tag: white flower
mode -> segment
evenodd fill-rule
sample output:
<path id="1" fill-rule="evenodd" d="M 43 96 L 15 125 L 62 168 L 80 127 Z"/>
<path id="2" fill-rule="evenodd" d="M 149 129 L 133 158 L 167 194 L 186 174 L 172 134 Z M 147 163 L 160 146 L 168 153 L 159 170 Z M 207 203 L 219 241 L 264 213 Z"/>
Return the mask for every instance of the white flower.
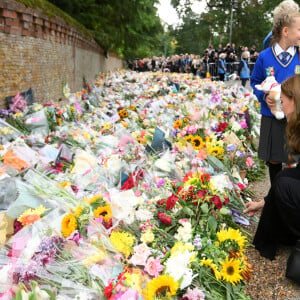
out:
<path id="1" fill-rule="evenodd" d="M 141 209 L 141 208 L 137 210 L 135 214 L 136 215 L 136 219 L 140 221 L 145 221 L 151 219 L 152 219 L 153 215 L 154 214 L 150 211 L 146 209 Z"/>
<path id="2" fill-rule="evenodd" d="M 184 222 L 182 226 L 179 227 L 177 233 L 174 237 L 179 241 L 188 242 L 192 237 L 192 230 L 191 223 L 189 222 Z"/>
<path id="3" fill-rule="evenodd" d="M 210 177 L 210 182 L 212 189 L 215 189 L 221 193 L 224 193 L 224 189 L 232 189 L 232 185 L 231 181 L 230 181 L 228 176 L 224 174 L 218 174 L 220 175 L 215 175 Z"/>

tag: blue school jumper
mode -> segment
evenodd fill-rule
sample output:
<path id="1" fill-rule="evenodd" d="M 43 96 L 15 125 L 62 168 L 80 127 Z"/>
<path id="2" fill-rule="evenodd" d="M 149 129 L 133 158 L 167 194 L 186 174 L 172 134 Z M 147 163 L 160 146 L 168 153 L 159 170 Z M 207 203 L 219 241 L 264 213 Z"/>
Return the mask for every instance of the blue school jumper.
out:
<path id="1" fill-rule="evenodd" d="M 269 47 L 261 52 L 255 64 L 254 69 L 252 73 L 251 80 L 251 86 L 255 95 L 256 95 L 258 99 L 261 104 L 261 115 L 269 117 L 274 117 L 265 101 L 265 93 L 256 89 L 255 86 L 256 84 L 260 84 L 264 81 L 267 76 L 267 68 L 273 67 L 275 79 L 280 83 L 281 83 L 286 79 L 296 74 L 296 67 L 300 68 L 299 49 L 295 47 L 295 52 L 293 56 L 289 60 L 285 65 L 280 60 L 276 55 L 273 47 Z"/>

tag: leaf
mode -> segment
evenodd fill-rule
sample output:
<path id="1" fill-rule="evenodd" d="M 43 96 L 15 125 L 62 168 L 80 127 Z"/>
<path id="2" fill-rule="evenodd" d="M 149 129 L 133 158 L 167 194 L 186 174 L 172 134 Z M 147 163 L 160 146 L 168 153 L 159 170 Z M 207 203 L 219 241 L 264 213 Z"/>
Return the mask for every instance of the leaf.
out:
<path id="1" fill-rule="evenodd" d="M 207 203 L 203 203 L 201 206 L 201 209 L 204 214 L 208 214 L 209 210 L 208 205 Z"/>
<path id="2" fill-rule="evenodd" d="M 189 216 L 193 216 L 194 215 L 194 211 L 191 209 L 187 207 L 184 207 L 182 211 L 183 211 L 183 213 Z"/>
<path id="3" fill-rule="evenodd" d="M 217 227 L 218 224 L 216 219 L 214 218 L 216 217 L 210 216 L 209 215 L 208 222 L 208 226 L 211 231 L 216 231 Z"/>
<path id="4" fill-rule="evenodd" d="M 218 211 L 223 215 L 229 215 L 230 213 L 228 209 L 224 207 L 223 207 Z"/>

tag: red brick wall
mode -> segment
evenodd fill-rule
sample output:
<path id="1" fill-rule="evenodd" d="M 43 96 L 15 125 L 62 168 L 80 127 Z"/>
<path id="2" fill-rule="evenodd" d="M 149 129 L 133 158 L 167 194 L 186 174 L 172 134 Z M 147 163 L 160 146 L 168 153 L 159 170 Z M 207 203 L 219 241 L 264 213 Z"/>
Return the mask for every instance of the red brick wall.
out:
<path id="1" fill-rule="evenodd" d="M 83 75 L 91 83 L 95 77 L 99 72 L 104 72 L 122 67 L 122 60 L 112 55 L 108 58 L 105 58 L 103 49 L 91 38 L 84 35 L 81 31 L 69 26 L 61 18 L 50 19 L 39 10 L 28 8 L 22 4 L 12 0 L 0 0 L 0 107 L 4 107 L 4 98 L 26 90 L 30 87 L 33 89 L 36 101 L 41 102 L 56 101 L 62 97 L 62 86 L 64 82 L 68 82 L 72 92 L 81 90 Z"/>

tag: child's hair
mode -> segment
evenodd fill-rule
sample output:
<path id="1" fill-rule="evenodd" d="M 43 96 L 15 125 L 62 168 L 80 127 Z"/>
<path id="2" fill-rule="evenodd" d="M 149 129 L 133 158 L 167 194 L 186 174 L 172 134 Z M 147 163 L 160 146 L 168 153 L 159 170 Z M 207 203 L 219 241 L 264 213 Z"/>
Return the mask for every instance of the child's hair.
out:
<path id="1" fill-rule="evenodd" d="M 299 90 L 300 82 L 300 75 L 294 75 L 283 82 L 281 86 L 281 92 L 287 97 L 294 100 L 295 108 L 290 117 L 286 128 L 286 132 L 289 146 L 291 151 L 289 155 L 291 161 L 294 154 L 300 154 L 300 88 Z"/>
<path id="2" fill-rule="evenodd" d="M 294 23 L 296 18 L 300 17 L 300 13 L 297 11 L 298 12 L 288 13 L 284 14 L 279 17 L 281 18 L 277 18 L 276 24 L 274 23 L 272 31 L 272 41 L 273 43 L 278 42 L 280 41 L 282 33 L 282 29 L 285 27 L 291 27 L 293 23 Z"/>
<path id="3" fill-rule="evenodd" d="M 242 51 L 241 57 L 242 59 L 246 59 L 250 57 L 248 57 L 248 53 L 249 52 L 245 51 L 243 53 Z"/>
<path id="4" fill-rule="evenodd" d="M 273 25 L 275 25 L 282 16 L 288 14 L 294 13 L 298 11 L 299 11 L 299 5 L 292 0 L 284 0 L 274 9 L 273 16 Z"/>

